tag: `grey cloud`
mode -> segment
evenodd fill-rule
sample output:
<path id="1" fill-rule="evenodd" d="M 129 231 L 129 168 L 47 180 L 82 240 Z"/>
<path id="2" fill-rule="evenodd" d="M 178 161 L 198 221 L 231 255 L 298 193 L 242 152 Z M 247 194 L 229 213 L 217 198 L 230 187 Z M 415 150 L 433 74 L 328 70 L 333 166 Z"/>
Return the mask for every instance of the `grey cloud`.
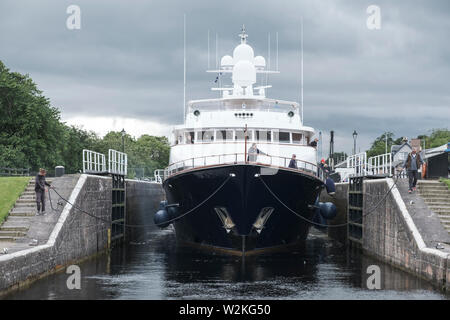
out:
<path id="1" fill-rule="evenodd" d="M 304 92 L 306 124 L 324 131 L 324 138 L 332 128 L 336 133 L 336 150 L 350 152 L 352 147 L 351 134 L 355 128 L 360 134 L 358 139 L 363 149 L 386 130 L 392 131 L 398 136 L 412 136 L 420 134 L 431 128 L 447 127 L 450 116 L 448 81 L 450 73 L 450 46 L 447 40 L 450 27 L 450 1 L 375 1 L 381 7 L 382 27 L 378 32 L 366 29 L 366 8 L 374 1 L 221 1 L 105 1 L 77 0 L 82 12 L 82 30 L 69 32 L 65 27 L 66 9 L 73 1 L 19 1 L 5 0 L 0 3 L 0 58 L 10 69 L 30 74 L 54 105 L 60 107 L 66 118 L 70 115 L 132 117 L 152 120 L 173 125 L 182 121 L 183 67 L 183 13 L 187 15 L 188 68 L 187 99 L 208 98 L 218 96 L 210 91 L 215 75 L 206 73 L 207 61 L 207 31 L 210 30 L 210 65 L 215 65 L 215 33 L 219 35 L 219 55 L 230 54 L 237 43 L 240 26 L 245 23 L 256 54 L 267 57 L 267 34 L 271 33 L 271 65 L 275 66 L 275 32 L 279 33 L 279 67 L 282 74 L 269 77 L 273 88 L 269 90 L 269 96 L 289 100 L 297 100 L 299 96 L 299 36 L 300 16 L 304 18 Z"/>

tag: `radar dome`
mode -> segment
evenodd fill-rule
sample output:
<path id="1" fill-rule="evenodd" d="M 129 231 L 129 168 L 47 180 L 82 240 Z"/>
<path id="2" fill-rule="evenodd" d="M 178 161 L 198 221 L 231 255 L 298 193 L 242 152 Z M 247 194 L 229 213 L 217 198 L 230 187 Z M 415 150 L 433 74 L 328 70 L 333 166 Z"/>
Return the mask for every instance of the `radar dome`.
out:
<path id="1" fill-rule="evenodd" d="M 256 81 L 256 71 L 254 65 L 249 61 L 245 60 L 241 60 L 234 65 L 233 70 L 232 79 L 233 83 L 234 83 L 242 87 L 247 87 L 252 85 L 257 82 Z"/>
<path id="2" fill-rule="evenodd" d="M 227 55 L 226 55 L 221 58 L 221 66 L 224 67 L 229 67 L 233 66 L 233 58 L 231 56 Z"/>
<path id="3" fill-rule="evenodd" d="M 256 56 L 254 59 L 254 65 L 258 68 L 264 68 L 266 66 L 266 62 L 264 57 L 260 56 Z"/>
<path id="4" fill-rule="evenodd" d="M 235 65 L 238 61 L 246 60 L 250 62 L 253 62 L 254 56 L 254 51 L 251 46 L 248 45 L 244 43 L 242 43 L 236 47 L 233 52 L 233 57 Z"/>

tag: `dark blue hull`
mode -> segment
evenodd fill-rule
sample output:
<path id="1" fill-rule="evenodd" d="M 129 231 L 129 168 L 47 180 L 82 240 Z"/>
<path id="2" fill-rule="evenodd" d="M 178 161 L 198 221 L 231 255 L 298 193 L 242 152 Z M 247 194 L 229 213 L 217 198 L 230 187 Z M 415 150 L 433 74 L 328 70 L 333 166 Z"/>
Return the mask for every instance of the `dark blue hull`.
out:
<path id="1" fill-rule="evenodd" d="M 174 223 L 177 239 L 181 241 L 222 249 L 241 254 L 245 253 L 256 252 L 260 250 L 304 242 L 312 225 L 305 220 L 313 220 L 314 211 L 309 206 L 314 204 L 323 186 L 323 182 L 310 174 L 288 169 L 280 169 L 274 174 L 265 175 L 261 170 L 264 166 L 247 164 L 206 167 L 181 172 L 170 177 L 163 184 L 169 204 L 180 204 L 176 211 L 176 215 L 180 215 L 204 202 L 202 205 Z M 306 219 L 299 218 L 285 206 L 287 206 Z M 227 216 L 228 225 L 223 222 Z"/>

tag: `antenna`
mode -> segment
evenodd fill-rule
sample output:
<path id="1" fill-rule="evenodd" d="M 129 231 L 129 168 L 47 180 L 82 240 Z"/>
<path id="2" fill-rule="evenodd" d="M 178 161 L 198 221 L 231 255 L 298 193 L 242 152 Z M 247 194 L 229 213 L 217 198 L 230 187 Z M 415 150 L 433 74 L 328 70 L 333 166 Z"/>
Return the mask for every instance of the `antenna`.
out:
<path id="1" fill-rule="evenodd" d="M 268 35 L 268 70 L 270 70 L 270 62 L 271 58 L 270 45 L 271 40 L 270 37 L 270 32 Z M 268 84 L 268 73 L 266 73 L 266 87 Z"/>
<path id="2" fill-rule="evenodd" d="M 208 71 L 210 68 L 210 30 L 208 29 L 207 41 L 207 45 L 208 49 L 207 47 L 208 51 L 207 49 L 208 54 L 207 56 L 208 60 L 207 63 L 208 61 Z"/>
<path id="3" fill-rule="evenodd" d="M 220 67 L 218 57 L 218 45 L 219 41 L 218 37 L 218 33 L 216 33 L 216 42 L 215 40 L 216 48 L 216 69 L 217 71 Z M 218 75 L 218 85 L 220 89 L 221 87 L 221 81 L 220 72 Z M 219 98 L 221 94 L 219 90 Z"/>
<path id="4" fill-rule="evenodd" d="M 183 65 L 184 63 L 183 72 L 183 78 L 184 82 L 183 93 L 183 106 L 184 122 L 186 118 L 186 14 L 184 14 L 184 51 L 183 49 L 184 54 Z"/>
<path id="5" fill-rule="evenodd" d="M 279 53 L 278 55 L 279 51 L 278 38 L 278 32 L 276 32 L 276 71 L 279 71 L 279 66 L 278 62 L 279 60 L 278 61 Z"/>
<path id="6" fill-rule="evenodd" d="M 303 124 L 303 112 L 304 108 L 303 95 L 303 18 L 301 15 L 301 116 L 302 126 Z"/>

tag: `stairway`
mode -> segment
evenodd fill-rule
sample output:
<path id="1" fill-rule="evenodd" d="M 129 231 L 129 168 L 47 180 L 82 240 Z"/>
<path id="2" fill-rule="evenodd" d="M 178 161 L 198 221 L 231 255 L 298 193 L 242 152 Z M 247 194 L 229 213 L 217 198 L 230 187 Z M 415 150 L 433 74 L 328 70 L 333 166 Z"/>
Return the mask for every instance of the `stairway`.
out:
<path id="1" fill-rule="evenodd" d="M 29 182 L 25 190 L 18 199 L 8 215 L 5 222 L 0 227 L 0 242 L 15 242 L 25 237 L 31 224 L 32 220 L 35 215 L 37 210 L 36 208 L 35 193 L 34 189 L 35 185 L 35 180 L 33 177 Z M 52 179 L 45 179 L 51 184 Z"/>
<path id="2" fill-rule="evenodd" d="M 438 215 L 440 219 L 446 230 L 450 233 L 450 191 L 447 186 L 447 185 L 438 181 L 429 181 L 423 180 L 417 182 L 417 188 L 420 194 L 429 208 Z"/>

